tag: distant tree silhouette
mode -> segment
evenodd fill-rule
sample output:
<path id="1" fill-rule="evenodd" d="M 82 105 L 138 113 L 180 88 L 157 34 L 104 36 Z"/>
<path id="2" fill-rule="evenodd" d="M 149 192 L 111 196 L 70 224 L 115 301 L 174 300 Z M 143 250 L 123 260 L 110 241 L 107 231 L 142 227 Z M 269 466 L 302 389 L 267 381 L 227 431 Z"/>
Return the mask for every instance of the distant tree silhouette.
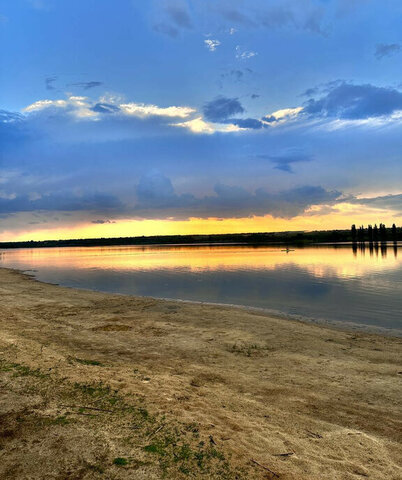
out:
<path id="1" fill-rule="evenodd" d="M 392 235 L 393 241 L 397 241 L 397 229 L 395 223 L 392 226 Z"/>
<path id="2" fill-rule="evenodd" d="M 381 222 L 379 229 L 380 236 L 381 242 L 385 242 L 387 239 L 387 233 L 385 224 L 382 224 Z"/>
<path id="3" fill-rule="evenodd" d="M 356 226 L 354 223 L 351 227 L 351 231 L 352 241 L 354 244 L 357 240 L 357 233 Z"/>
<path id="4" fill-rule="evenodd" d="M 373 243 L 373 230 L 372 225 L 368 225 L 367 232 L 368 230 L 368 239 L 370 243 Z"/>
<path id="5" fill-rule="evenodd" d="M 379 234 L 377 224 L 374 225 L 373 234 L 373 238 L 374 242 L 378 242 L 379 238 Z"/>
<path id="6" fill-rule="evenodd" d="M 360 242 L 364 242 L 365 236 L 365 230 L 363 225 L 359 227 L 358 232 L 358 241 Z"/>

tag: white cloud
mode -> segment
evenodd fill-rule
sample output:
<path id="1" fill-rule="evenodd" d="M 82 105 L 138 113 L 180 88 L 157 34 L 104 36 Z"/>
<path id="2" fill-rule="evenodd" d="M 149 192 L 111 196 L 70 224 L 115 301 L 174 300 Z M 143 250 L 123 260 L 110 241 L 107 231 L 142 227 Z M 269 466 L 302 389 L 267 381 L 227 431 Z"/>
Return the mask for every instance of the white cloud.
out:
<path id="1" fill-rule="evenodd" d="M 123 104 L 120 104 L 119 107 L 123 113 L 140 117 L 155 116 L 176 117 L 183 118 L 187 118 L 190 114 L 196 112 L 193 108 L 184 106 L 184 107 L 177 106 L 163 107 L 159 107 L 155 105 L 150 104 L 136 103 L 127 103 Z"/>
<path id="2" fill-rule="evenodd" d="M 208 40 L 204 40 L 204 42 L 209 51 L 214 52 L 216 49 L 221 43 L 219 40 L 215 39 L 206 39 Z"/>
<path id="3" fill-rule="evenodd" d="M 258 55 L 258 53 L 254 51 L 245 50 L 242 46 L 238 45 L 236 47 L 236 58 L 241 60 L 245 60 L 256 56 Z"/>
<path id="4" fill-rule="evenodd" d="M 172 124 L 170 125 L 173 126 L 185 128 L 189 130 L 194 133 L 203 134 L 212 134 L 216 132 L 236 132 L 242 130 L 238 126 L 231 124 L 225 125 L 215 124 L 210 122 L 206 122 L 201 116 L 194 119 L 184 122 Z"/>
<path id="5" fill-rule="evenodd" d="M 23 109 L 23 112 L 30 112 L 42 110 L 49 107 L 66 107 L 67 105 L 67 101 L 65 100 L 39 100 L 30 105 Z"/>
<path id="6" fill-rule="evenodd" d="M 78 96 L 70 96 L 65 100 L 50 100 L 46 99 L 37 101 L 23 109 L 23 112 L 29 113 L 42 111 L 48 108 L 59 108 L 68 109 L 69 113 L 78 118 L 89 118 L 96 119 L 99 115 L 91 109 L 92 103 L 88 101 L 88 97 Z"/>
<path id="7" fill-rule="evenodd" d="M 102 104 L 106 103 L 115 107 L 115 113 L 143 118 L 153 116 L 186 118 L 196 111 L 194 108 L 183 106 L 178 106 L 160 107 L 156 105 L 132 102 L 128 103 L 118 103 L 122 100 L 117 97 L 101 97 L 100 101 Z M 69 114 L 78 119 L 87 119 L 98 120 L 102 114 L 96 108 L 97 102 L 88 99 L 88 97 L 80 96 L 70 96 L 65 100 L 50 100 L 46 99 L 37 101 L 23 109 L 23 112 L 28 113 L 38 112 L 50 108 L 56 108 L 65 109 Z"/>
<path id="8" fill-rule="evenodd" d="M 262 119 L 263 122 L 271 126 L 273 126 L 287 122 L 295 120 L 298 118 L 299 114 L 303 109 L 303 107 L 297 107 L 293 108 L 286 108 L 278 110 L 267 115 Z"/>

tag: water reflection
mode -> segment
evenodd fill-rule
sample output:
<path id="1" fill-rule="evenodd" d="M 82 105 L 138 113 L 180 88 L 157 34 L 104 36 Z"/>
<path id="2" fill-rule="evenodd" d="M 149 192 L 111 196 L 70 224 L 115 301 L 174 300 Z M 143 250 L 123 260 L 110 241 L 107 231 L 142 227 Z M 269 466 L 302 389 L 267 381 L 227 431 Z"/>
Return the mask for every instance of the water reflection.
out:
<path id="1" fill-rule="evenodd" d="M 352 244 L 352 250 L 355 257 L 357 257 L 358 252 L 364 256 L 366 252 L 366 247 L 369 251 L 370 258 L 374 256 L 374 252 L 377 258 L 380 252 L 382 257 L 386 257 L 388 248 L 392 249 L 395 260 L 398 255 L 398 246 L 397 242 L 392 242 L 392 244 L 374 242 L 364 243 L 366 242 L 358 243 L 356 242 Z"/>
<path id="2" fill-rule="evenodd" d="M 402 259 L 398 254 L 399 244 L 373 244 L 362 244 L 296 248 L 292 251 L 284 251 L 283 247 L 258 247 L 231 245 L 213 246 L 139 246 L 7 250 L 0 255 L 0 265 L 23 269 L 37 270 L 36 275 L 39 279 L 71 286 L 119 293 L 255 306 L 289 313 L 330 320 L 345 321 L 395 328 L 401 328 L 402 294 Z"/>

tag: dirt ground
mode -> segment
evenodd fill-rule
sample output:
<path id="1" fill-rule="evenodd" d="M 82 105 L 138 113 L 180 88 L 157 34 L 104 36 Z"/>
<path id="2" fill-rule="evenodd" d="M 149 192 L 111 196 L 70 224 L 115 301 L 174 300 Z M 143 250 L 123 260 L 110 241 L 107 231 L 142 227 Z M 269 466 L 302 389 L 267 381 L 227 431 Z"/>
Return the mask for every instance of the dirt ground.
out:
<path id="1" fill-rule="evenodd" d="M 393 480 L 402 479 L 402 389 L 402 339 L 352 331 L 346 331 L 288 320 L 244 309 L 113 295 L 70 289 L 42 283 L 15 271 L 0 269 L 0 479 L 133 479 L 186 478 L 332 480 L 347 480 L 364 478 Z"/>

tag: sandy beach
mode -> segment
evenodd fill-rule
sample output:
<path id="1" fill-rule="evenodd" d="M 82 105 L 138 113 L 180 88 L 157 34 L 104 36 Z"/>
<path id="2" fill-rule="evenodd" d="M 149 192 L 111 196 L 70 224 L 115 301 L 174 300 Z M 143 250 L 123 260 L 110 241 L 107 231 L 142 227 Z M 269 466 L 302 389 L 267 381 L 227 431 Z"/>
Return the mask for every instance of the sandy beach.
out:
<path id="1" fill-rule="evenodd" d="M 45 284 L 16 271 L 0 269 L 0 479 L 126 479 L 193 478 L 329 480 L 347 480 L 364 478 L 395 480 L 402 478 L 402 354 L 402 339 L 292 321 L 245 309 L 105 294 Z"/>

